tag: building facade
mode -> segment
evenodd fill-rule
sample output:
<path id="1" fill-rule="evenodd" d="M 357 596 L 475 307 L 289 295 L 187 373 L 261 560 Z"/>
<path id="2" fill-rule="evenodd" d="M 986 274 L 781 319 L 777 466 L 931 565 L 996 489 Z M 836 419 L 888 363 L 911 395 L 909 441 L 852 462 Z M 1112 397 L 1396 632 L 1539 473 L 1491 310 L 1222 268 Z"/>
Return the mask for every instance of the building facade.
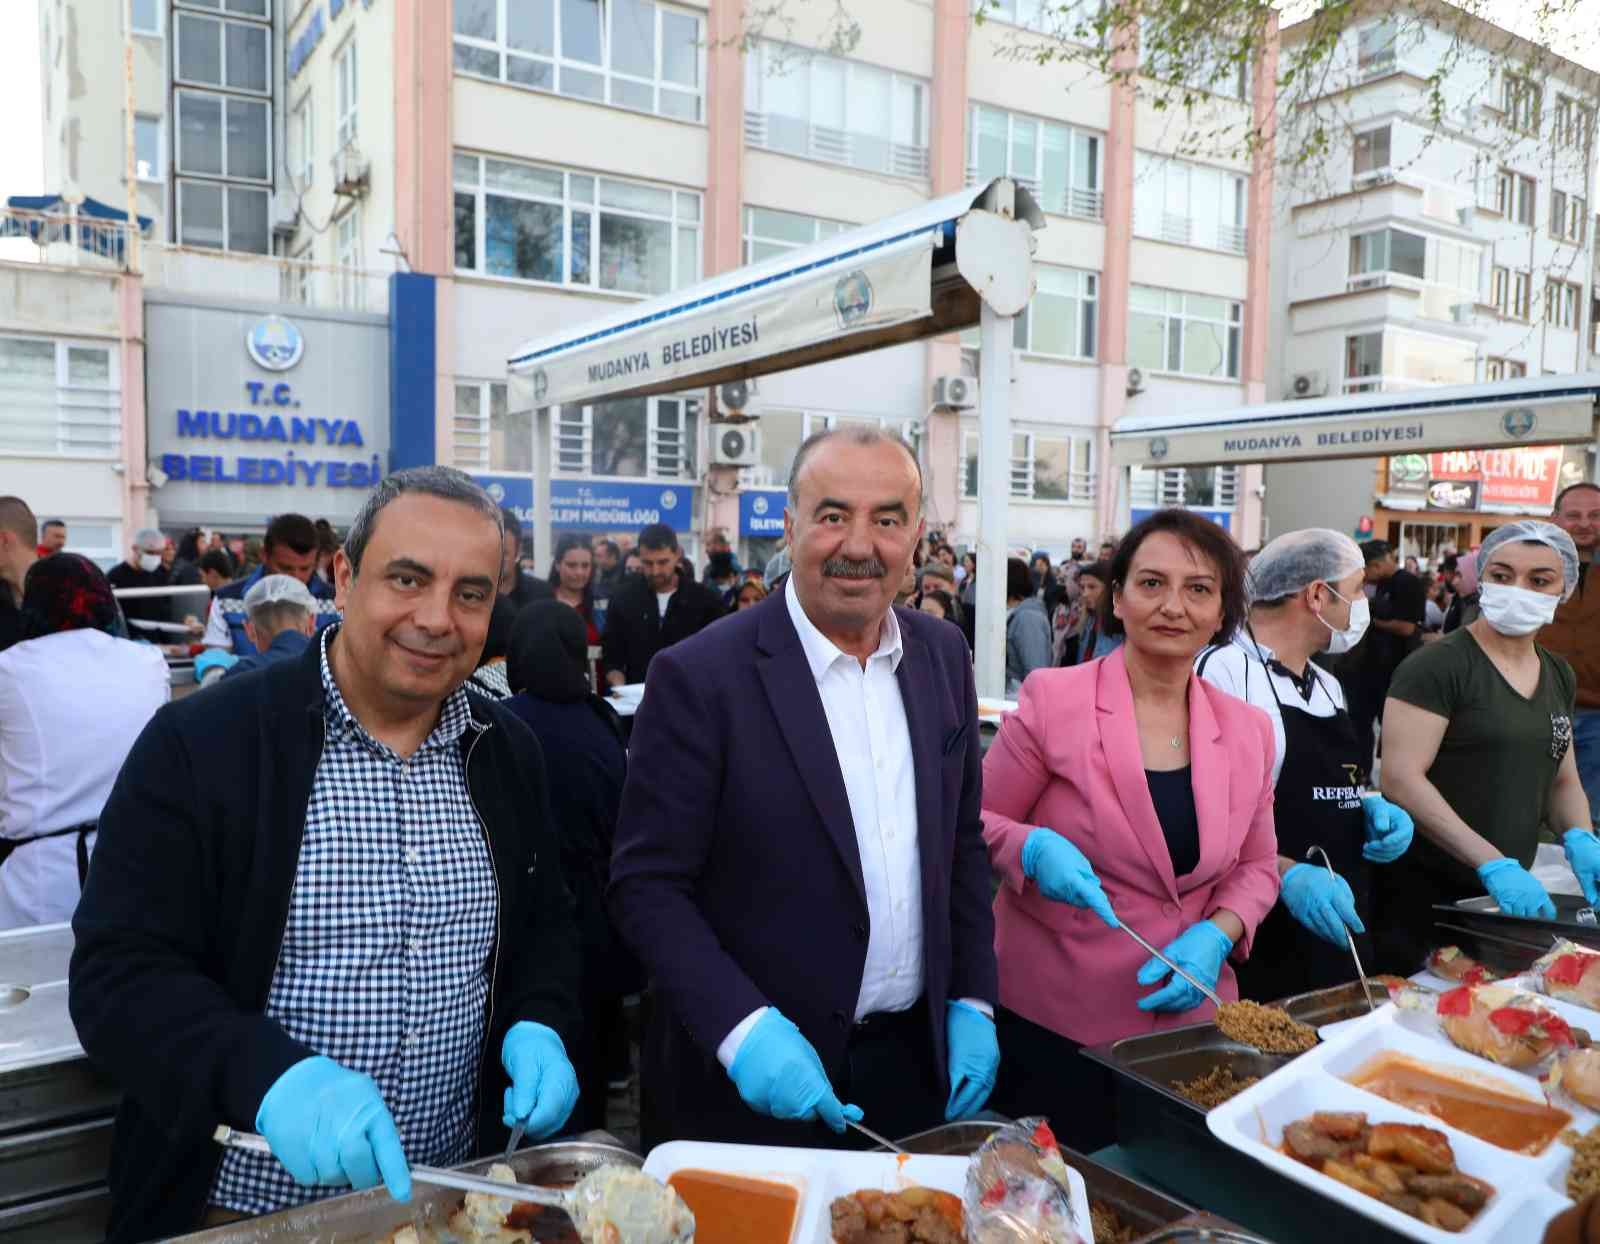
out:
<path id="1" fill-rule="evenodd" d="M 1272 297 L 1279 326 L 1270 348 L 1273 400 L 1479 382 L 1589 370 L 1593 356 L 1594 128 L 1600 77 L 1504 30 L 1441 5 L 1399 9 L 1373 4 L 1345 31 L 1329 65 L 1324 93 L 1316 103 L 1335 145 L 1314 176 L 1280 177 L 1273 234 Z M 1591 474 L 1585 453 L 1536 448 L 1484 454 L 1438 454 L 1271 467 L 1267 473 L 1267 510 L 1271 531 L 1321 524 L 1350 529 L 1370 515 L 1377 535 L 1426 560 L 1446 542 L 1468 548 L 1511 513 L 1547 513 L 1558 487 Z M 1444 66 L 1439 124 L 1428 121 L 1432 78 Z M 1283 48 L 1295 48 L 1313 29 L 1309 20 L 1282 31 Z"/>
<path id="2" fill-rule="evenodd" d="M 1266 396 L 1271 157 L 1179 157 L 1179 129 L 1137 88 L 1064 63 L 1035 65 L 1017 50 L 1061 18 L 1029 0 L 954 0 L 883 0 L 855 11 L 860 36 L 843 52 L 818 6 L 796 5 L 781 30 L 750 28 L 740 0 L 589 0 L 552 6 L 470 0 L 133 0 L 132 81 L 91 0 L 44 0 L 47 181 L 116 206 L 129 199 L 124 120 L 133 113 L 133 188 L 139 211 L 155 219 L 140 268 L 149 297 L 209 297 L 292 318 L 297 308 L 385 320 L 393 347 L 387 366 L 391 462 L 449 461 L 490 481 L 511 504 L 552 506 L 560 528 L 599 531 L 654 514 L 675 525 L 692 551 L 708 526 L 737 529 L 748 561 L 773 549 L 789 462 L 803 437 L 822 428 L 865 422 L 904 434 L 924 457 L 930 523 L 969 541 L 976 532 L 976 406 L 940 404 L 941 379 L 977 376 L 976 337 L 936 340 L 760 379 L 742 410 L 758 419 L 751 452 L 729 456 L 715 434 L 719 404 L 705 391 L 533 413 L 513 410 L 504 362 L 522 340 L 999 175 L 1013 176 L 1036 196 L 1048 219 L 1037 240 L 1037 294 L 1015 331 L 1011 543 L 1063 552 L 1075 536 L 1095 540 L 1114 527 L 1107 431 L 1121 414 L 1232 408 Z M 1212 512 L 1250 544 L 1260 524 L 1259 472 L 1253 468 L 1139 473 L 1133 505 L 1189 504 Z M 1217 84 L 1199 101 L 1200 125 L 1221 130 L 1258 121 L 1272 105 L 1271 62 Z M 126 446 L 125 520 L 162 505 L 141 438 Z M 532 497 L 535 452 L 551 455 L 552 497 Z M 140 337 L 165 321 L 141 313 L 128 328 Z"/>

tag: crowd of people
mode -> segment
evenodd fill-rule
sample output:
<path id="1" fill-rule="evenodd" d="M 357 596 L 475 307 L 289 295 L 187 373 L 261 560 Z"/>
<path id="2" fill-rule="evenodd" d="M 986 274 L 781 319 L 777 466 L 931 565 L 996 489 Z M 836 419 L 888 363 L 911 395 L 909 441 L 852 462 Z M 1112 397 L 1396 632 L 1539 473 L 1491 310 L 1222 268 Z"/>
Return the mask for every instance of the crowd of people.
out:
<path id="1" fill-rule="evenodd" d="M 1269 1000 L 1351 978 L 1350 943 L 1372 971 L 1415 972 L 1431 942 L 1434 904 L 1487 892 L 1514 915 L 1554 910 L 1532 867 L 1540 841 L 1558 842 L 1589 901 L 1599 901 L 1600 585 L 1588 593 L 1600 533 L 1600 486 L 1579 484 L 1559 496 L 1551 521 L 1509 520 L 1474 550 L 1441 550 L 1430 581 L 1386 544 L 1319 529 L 1288 533 L 1249 553 L 1202 515 L 1162 509 L 1096 550 L 1006 559 L 1005 680 L 1017 703 L 984 753 L 971 651 L 981 563 L 925 529 L 919 462 L 894 436 L 846 428 L 807 439 L 791 471 L 783 548 L 763 568 L 743 568 L 724 532 L 709 532 L 698 569 L 668 526 L 648 525 L 631 541 L 564 535 L 541 575 L 524 561 L 521 523 L 459 471 L 418 467 L 382 480 L 342 539 L 299 514 L 273 518 L 248 571 L 221 540 L 137 533 L 127 561 L 104 575 L 12 496 L 0 506 L 0 925 L 72 918 L 71 1012 L 84 1048 L 122 1089 L 109 1238 L 140 1241 L 304 1203 L 343 1183 L 409 1195 L 411 1162 L 447 1165 L 502 1148 L 516 1123 L 530 1140 L 604 1123 L 608 1084 L 626 1064 L 622 1001 L 645 991 L 641 1138 L 853 1146 L 852 1119 L 896 1136 L 991 1109 L 1049 1116 L 1064 1142 L 1091 1150 L 1113 1139 L 1111 1084 L 1080 1047 L 1209 1018 L 1206 995 L 1117 931 L 1124 919 L 1221 998 Z M 171 585 L 190 570 L 211 599 L 196 628 L 218 678 L 174 703 L 159 647 L 139 640 L 133 610 L 163 597 L 112 591 Z M 214 1150 L 217 1122 L 264 1134 L 273 1156 Z M 617 687 L 642 683 L 636 715 L 619 717 Z"/>

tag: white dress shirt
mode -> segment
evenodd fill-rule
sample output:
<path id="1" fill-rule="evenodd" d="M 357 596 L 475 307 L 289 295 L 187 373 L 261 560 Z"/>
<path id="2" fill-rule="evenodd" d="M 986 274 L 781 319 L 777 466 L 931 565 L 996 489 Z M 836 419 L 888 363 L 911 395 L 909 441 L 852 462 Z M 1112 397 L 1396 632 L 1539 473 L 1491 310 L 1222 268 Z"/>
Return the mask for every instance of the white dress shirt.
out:
<path id="1" fill-rule="evenodd" d="M 1312 717 L 1327 718 L 1346 708 L 1344 692 L 1337 678 L 1310 660 L 1306 671 L 1314 676 L 1307 697 L 1292 677 L 1269 668 L 1275 652 L 1241 630 L 1231 643 L 1204 649 L 1196 660 L 1196 670 L 1200 677 L 1230 694 L 1264 710 L 1273 726 L 1275 747 L 1272 777 L 1275 786 L 1284 760 L 1286 737 L 1280 705 L 1289 705 Z"/>
<path id="2" fill-rule="evenodd" d="M 167 666 L 157 647 L 116 638 L 95 629 L 76 629 L 21 642 L 0 653 L 0 837 L 21 840 L 97 820 L 126 757 L 139 733 L 171 693 Z M 78 899 L 75 835 L 22 845 L 0 868 L 0 929 L 70 919 Z"/>
<path id="3" fill-rule="evenodd" d="M 903 654 L 900 628 L 892 609 L 885 616 L 877 649 L 865 664 L 845 653 L 824 636 L 803 611 L 792 577 L 784 597 L 824 707 L 846 791 L 859 853 L 869 917 L 869 938 L 862 982 L 855 1009 L 857 1020 L 870 1013 L 905 1010 L 914 1004 L 924 989 L 921 881 L 914 765 L 908 725 L 896 673 Z M 737 1025 L 719 1045 L 718 1058 L 728 1068 L 742 1041 L 764 1012 L 763 1007 Z"/>

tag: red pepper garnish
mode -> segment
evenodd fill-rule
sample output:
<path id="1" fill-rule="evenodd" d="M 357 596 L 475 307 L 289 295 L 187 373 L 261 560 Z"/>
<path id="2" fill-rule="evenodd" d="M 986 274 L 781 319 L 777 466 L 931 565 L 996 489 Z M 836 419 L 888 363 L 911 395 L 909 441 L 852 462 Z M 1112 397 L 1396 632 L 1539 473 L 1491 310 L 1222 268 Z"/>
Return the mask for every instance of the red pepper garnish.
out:
<path id="1" fill-rule="evenodd" d="M 1477 985 L 1485 983 L 1493 978 L 1485 967 L 1480 964 L 1468 970 L 1461 979 L 1466 985 Z"/>
<path id="2" fill-rule="evenodd" d="M 1007 1194 L 1007 1184 L 1003 1181 L 998 1181 L 985 1191 L 980 1200 L 983 1206 L 990 1208 L 1002 1202 Z"/>
<path id="3" fill-rule="evenodd" d="M 1547 1039 L 1557 1046 L 1570 1046 L 1575 1043 L 1570 1028 L 1565 1021 L 1556 1015 L 1525 1007 L 1503 1007 L 1491 1012 L 1488 1019 L 1496 1030 L 1507 1036 L 1529 1035 L 1536 1039 Z"/>
<path id="4" fill-rule="evenodd" d="M 1557 957 L 1545 970 L 1546 982 L 1568 987 L 1573 987 L 1579 984 L 1594 956 L 1570 953 Z"/>
<path id="5" fill-rule="evenodd" d="M 1047 1151 L 1053 1151 L 1059 1148 L 1058 1142 L 1049 1126 L 1047 1121 L 1041 1120 L 1034 1129 L 1031 1139 L 1035 1145 Z"/>
<path id="6" fill-rule="evenodd" d="M 1472 991 L 1470 986 L 1460 986 L 1441 995 L 1436 1004 L 1437 1014 L 1441 1016 L 1462 1017 L 1469 1015 L 1472 1008 Z"/>

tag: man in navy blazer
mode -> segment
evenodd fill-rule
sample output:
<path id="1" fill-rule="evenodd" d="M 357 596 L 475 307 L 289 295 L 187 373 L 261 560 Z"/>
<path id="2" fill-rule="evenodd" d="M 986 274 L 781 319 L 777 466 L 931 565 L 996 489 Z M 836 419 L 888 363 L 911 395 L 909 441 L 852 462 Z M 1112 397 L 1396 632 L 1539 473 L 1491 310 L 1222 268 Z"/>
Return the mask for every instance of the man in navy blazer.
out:
<path id="1" fill-rule="evenodd" d="M 820 433 L 800 447 L 791 476 L 784 528 L 794 567 L 784 588 L 756 607 L 725 618 L 655 657 L 631 738 L 629 773 L 616 832 L 609 899 L 616 926 L 650 974 L 654 999 L 644 1048 L 642 1133 L 646 1146 L 677 1138 L 798 1145 L 841 1144 L 847 1117 L 898 1136 L 981 1110 L 1000 1059 L 991 1015 L 997 989 L 989 866 L 980 824 L 980 752 L 971 657 L 958 627 L 891 604 L 923 531 L 921 470 L 907 445 L 872 429 Z"/>

